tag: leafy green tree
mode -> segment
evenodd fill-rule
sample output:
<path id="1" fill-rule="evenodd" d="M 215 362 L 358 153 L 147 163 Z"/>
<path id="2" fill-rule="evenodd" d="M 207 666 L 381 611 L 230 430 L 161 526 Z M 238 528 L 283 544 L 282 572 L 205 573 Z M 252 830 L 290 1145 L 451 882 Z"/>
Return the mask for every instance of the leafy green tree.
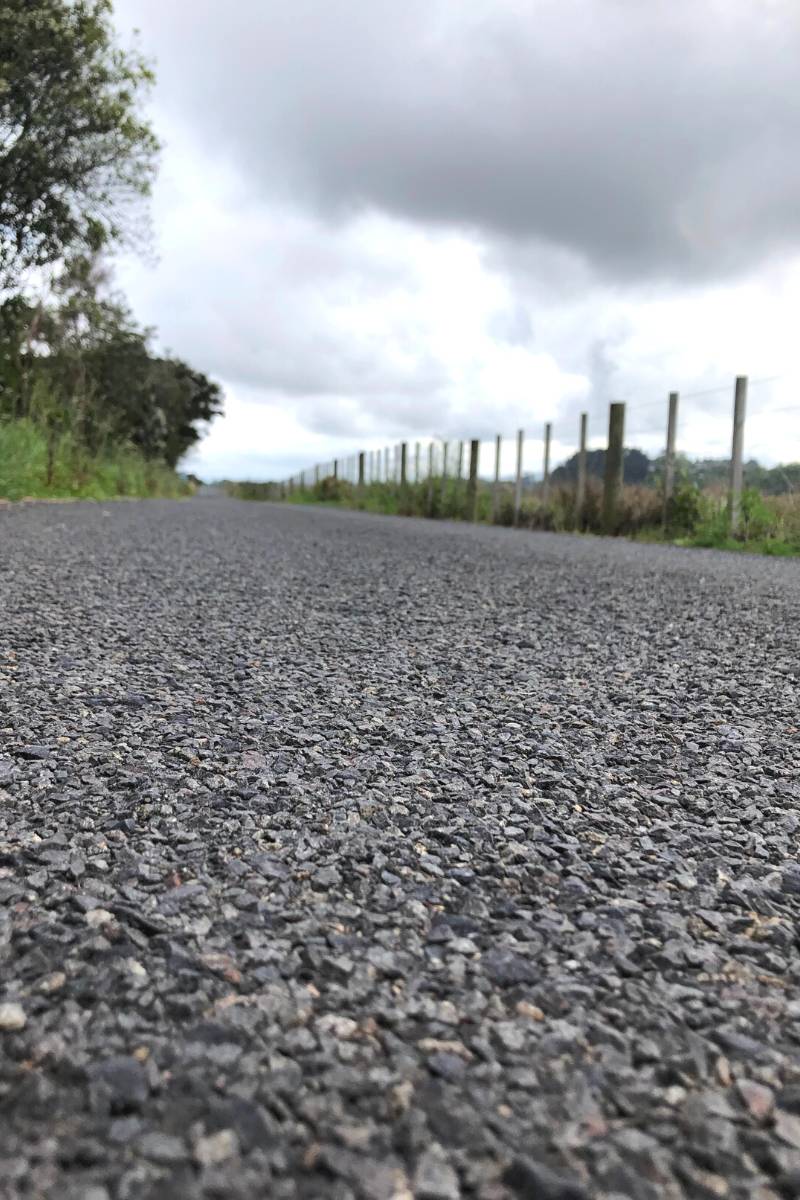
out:
<path id="1" fill-rule="evenodd" d="M 149 347 L 150 331 L 138 329 L 124 301 L 110 290 L 108 270 L 97 256 L 76 255 L 69 260 L 56 285 L 57 306 L 48 312 L 45 325 L 49 354 L 41 365 L 51 373 L 57 391 L 70 411 L 68 424 L 91 454 L 108 444 L 133 444 L 149 459 L 159 458 L 173 468 L 185 452 L 201 436 L 197 423 L 211 421 L 221 410 L 221 392 L 218 386 L 177 358 L 152 356 Z"/>
<path id="2" fill-rule="evenodd" d="M 201 435 L 201 426 L 221 411 L 220 387 L 179 360 L 152 354 L 149 331 L 138 327 L 124 301 L 110 290 L 104 251 L 131 232 L 131 205 L 150 191 L 158 149 L 156 138 L 139 112 L 139 99 L 153 78 L 147 63 L 137 54 L 121 50 L 114 37 L 111 0 L 0 0 L 0 421 L 28 419 L 46 433 L 48 485 L 53 482 L 56 459 L 72 458 L 72 474 L 78 479 L 88 460 L 113 448 L 134 447 L 146 458 L 173 466 Z M 30 269 L 48 267 L 50 298 L 31 301 Z"/>
<path id="3" fill-rule="evenodd" d="M 138 53 L 123 51 L 114 40 L 111 0 L 0 0 L 0 288 L 14 287 L 25 270 L 54 262 L 82 247 L 94 251 L 123 236 L 131 201 L 149 193 L 159 145 L 150 127 L 138 112 L 138 98 L 153 79 L 148 65 Z"/>
<path id="4" fill-rule="evenodd" d="M 103 443 L 113 439 L 116 417 L 96 368 L 96 357 L 106 351 L 109 343 L 120 343 L 125 337 L 140 344 L 145 358 L 144 337 L 135 327 L 127 308 L 119 298 L 107 294 L 108 272 L 99 257 L 77 254 L 68 258 L 55 284 L 55 303 L 46 308 L 42 321 L 41 337 L 46 342 L 47 354 L 32 364 L 40 375 L 47 375 L 52 402 L 48 408 L 50 426 L 70 430 L 90 454 L 96 453 Z M 55 409 L 58 404 L 61 410 L 57 421 Z M 135 391 L 135 378 L 131 378 L 131 386 Z"/>
<path id="5" fill-rule="evenodd" d="M 150 349 L 150 331 L 139 329 L 123 299 L 110 289 L 108 271 L 101 257 L 78 254 L 67 259 L 54 285 L 52 303 L 33 305 L 16 296 L 0 307 L 0 418 L 30 417 L 45 431 L 51 463 L 59 440 L 68 432 L 75 446 L 91 457 L 113 446 L 134 446 L 148 459 L 161 461 L 172 467 L 201 436 L 202 425 L 222 411 L 222 395 L 218 385 L 177 358 L 155 356 Z"/>
<path id="6" fill-rule="evenodd" d="M 199 440 L 202 432 L 197 423 L 207 423 L 222 412 L 222 393 L 219 385 L 178 359 L 162 358 L 151 361 L 152 410 L 160 416 L 161 438 L 158 452 L 167 465 L 174 468 L 189 448 Z M 150 457 L 153 448 L 141 443 L 142 450 Z"/>

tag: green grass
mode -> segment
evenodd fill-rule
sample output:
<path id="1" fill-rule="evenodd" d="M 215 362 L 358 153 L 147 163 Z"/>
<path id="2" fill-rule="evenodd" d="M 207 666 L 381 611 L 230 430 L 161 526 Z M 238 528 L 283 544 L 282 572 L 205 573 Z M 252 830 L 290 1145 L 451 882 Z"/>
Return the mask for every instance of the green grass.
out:
<path id="1" fill-rule="evenodd" d="M 728 533 L 727 502 L 723 493 L 689 487 L 679 488 L 672 506 L 671 527 L 665 531 L 661 526 L 662 501 L 655 487 L 625 486 L 620 501 L 618 535 L 638 540 L 783 557 L 800 556 L 800 493 L 766 497 L 754 489 L 746 489 L 742 496 L 741 535 L 735 539 Z M 280 485 L 243 483 L 226 485 L 230 494 L 243 499 L 283 499 L 289 503 L 353 509 L 387 515 L 408 515 L 464 519 L 466 511 L 467 490 L 466 481 L 434 479 L 430 488 L 427 481 L 402 487 L 393 483 L 371 483 L 360 489 L 347 481 L 327 477 L 311 488 L 296 488 L 281 497 Z M 519 523 L 522 528 L 576 533 L 573 488 L 554 487 L 547 501 L 535 492 L 523 496 Z M 582 533 L 602 534 L 602 485 L 594 479 L 588 483 Z M 495 523 L 508 526 L 514 522 L 513 489 L 505 482 L 501 485 Z M 480 482 L 477 500 L 477 517 L 482 522 L 492 522 L 492 487 Z"/>
<path id="2" fill-rule="evenodd" d="M 44 431 L 30 420 L 0 423 L 0 499 L 17 500 L 28 498 L 47 499 L 85 499 L 106 500 L 115 498 L 176 497 L 190 495 L 191 487 L 165 465 L 145 460 L 135 449 L 118 448 L 94 457 L 88 455 L 67 435 L 61 437 L 54 448 L 50 478 L 48 483 L 48 447 Z"/>
<path id="3" fill-rule="evenodd" d="M 676 545 L 698 548 L 706 548 L 779 557 L 789 557 L 800 556 L 800 545 L 777 538 L 747 539 L 739 540 L 729 537 L 720 537 L 701 534 L 671 539 L 663 536 L 652 540 L 670 541 Z"/>

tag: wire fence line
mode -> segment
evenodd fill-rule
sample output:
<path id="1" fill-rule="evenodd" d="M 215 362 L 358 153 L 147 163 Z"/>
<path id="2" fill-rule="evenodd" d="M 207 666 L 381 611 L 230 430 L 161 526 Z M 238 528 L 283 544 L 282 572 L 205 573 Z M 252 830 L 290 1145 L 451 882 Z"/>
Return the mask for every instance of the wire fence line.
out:
<path id="1" fill-rule="evenodd" d="M 478 481 L 491 483 L 497 496 L 500 486 L 513 485 L 515 524 L 519 517 L 523 492 L 534 483 L 546 499 L 554 465 L 577 456 L 575 511 L 579 521 L 587 487 L 587 455 L 591 450 L 604 449 L 603 520 L 610 530 L 614 525 L 622 486 L 626 444 L 663 456 L 662 482 L 664 521 L 674 492 L 676 459 L 690 446 L 689 456 L 697 458 L 699 449 L 709 457 L 729 457 L 728 508 L 730 533 L 737 533 L 740 519 L 745 444 L 750 454 L 759 447 L 758 423 L 780 416 L 787 424 L 780 437 L 781 447 L 795 446 L 800 459 L 800 423 L 787 418 L 800 415 L 800 404 L 775 406 L 765 388 L 782 377 L 772 376 L 754 380 L 739 375 L 734 384 L 684 393 L 672 392 L 665 398 L 633 404 L 624 400 L 612 400 L 600 431 L 588 412 L 575 413 L 573 429 L 563 420 L 545 423 L 541 438 L 519 429 L 513 438 L 499 434 L 492 439 L 466 439 L 424 438 L 413 442 L 402 441 L 378 449 L 362 450 L 309 467 L 280 484 L 281 493 L 315 485 L 329 476 L 363 488 L 375 483 L 407 487 L 437 480 L 463 482 L 466 487 L 466 514 L 474 518 Z M 684 402 L 733 392 L 732 417 L 696 404 L 686 409 Z M 664 412 L 663 423 L 656 425 L 651 418 L 658 406 Z M 532 457 L 535 450 L 539 462 L 534 466 Z"/>

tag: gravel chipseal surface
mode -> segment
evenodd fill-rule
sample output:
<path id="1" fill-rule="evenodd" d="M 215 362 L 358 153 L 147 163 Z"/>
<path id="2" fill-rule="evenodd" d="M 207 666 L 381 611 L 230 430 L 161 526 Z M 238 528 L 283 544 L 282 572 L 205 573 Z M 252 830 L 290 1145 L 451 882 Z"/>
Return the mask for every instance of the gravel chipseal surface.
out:
<path id="1" fill-rule="evenodd" d="M 338 1200 L 624 1200 L 800 1197 L 800 710 L 800 563 L 213 499 L 191 501 L 21 507 L 0 511 L 0 1196 L 68 1200 L 179 1200 L 334 1197 Z"/>

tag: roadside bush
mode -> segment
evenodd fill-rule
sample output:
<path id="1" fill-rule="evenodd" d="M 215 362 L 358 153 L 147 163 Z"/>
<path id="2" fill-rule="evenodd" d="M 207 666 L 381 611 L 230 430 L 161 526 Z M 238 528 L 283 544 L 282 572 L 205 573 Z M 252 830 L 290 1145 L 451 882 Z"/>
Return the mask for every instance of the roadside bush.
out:
<path id="1" fill-rule="evenodd" d="M 769 498 L 768 502 L 776 514 L 778 520 L 782 538 L 793 548 L 800 549 L 800 493 L 795 492 Z"/>
<path id="2" fill-rule="evenodd" d="M 617 532 L 624 534 L 630 534 L 658 526 L 661 522 L 663 509 L 662 498 L 656 490 L 643 485 L 629 485 L 623 487 L 620 499 Z"/>
<path id="3" fill-rule="evenodd" d="M 335 502 L 348 503 L 352 501 L 354 493 L 353 487 L 349 482 L 330 475 L 321 479 L 312 489 L 313 498 L 318 502 Z"/>
<path id="4" fill-rule="evenodd" d="M 702 505 L 702 497 L 699 487 L 684 480 L 676 489 L 667 507 L 667 527 L 674 532 L 690 533 L 695 529 L 701 519 Z"/>
<path id="5" fill-rule="evenodd" d="M 744 540 L 761 540 L 779 535 L 781 523 L 779 516 L 774 507 L 754 488 L 745 488 L 742 494 L 741 507 L 741 524 L 740 537 Z"/>

